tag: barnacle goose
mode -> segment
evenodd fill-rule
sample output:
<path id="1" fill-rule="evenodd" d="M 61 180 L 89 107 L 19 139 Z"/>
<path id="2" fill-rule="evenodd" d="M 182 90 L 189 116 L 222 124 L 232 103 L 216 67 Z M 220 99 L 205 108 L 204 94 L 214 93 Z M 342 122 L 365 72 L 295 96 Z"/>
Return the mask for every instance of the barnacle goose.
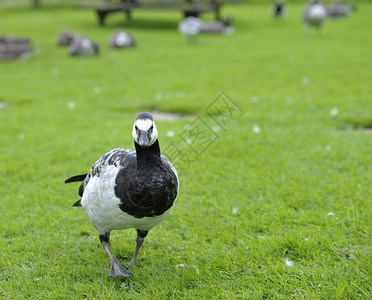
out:
<path id="1" fill-rule="evenodd" d="M 203 26 L 203 21 L 196 17 L 190 16 L 180 21 L 178 25 L 178 29 L 181 34 L 185 36 L 187 41 L 191 42 L 201 31 Z"/>
<path id="2" fill-rule="evenodd" d="M 166 158 L 160 154 L 157 129 L 151 113 L 139 113 L 136 118 L 133 128 L 132 134 L 135 146 L 135 151 L 118 148 L 110 151 L 103 155 L 93 166 L 88 174 L 80 175 L 69 178 L 65 182 L 83 181 L 79 189 L 79 194 L 82 198 L 73 205 L 82 206 L 92 224 L 98 232 L 102 246 L 110 258 L 111 265 L 109 275 L 113 277 L 121 276 L 128 277 L 132 275 L 130 268 L 134 265 L 139 251 L 149 230 L 166 218 L 175 202 L 178 195 L 179 183 L 176 170 Z M 134 227 L 137 231 L 136 247 L 132 259 L 124 269 L 111 254 L 109 237 L 112 230 L 120 230 Z"/>
<path id="3" fill-rule="evenodd" d="M 78 34 L 74 33 L 71 32 L 67 30 L 63 30 L 58 36 L 56 41 L 59 46 L 69 46 L 72 42 L 74 38 L 78 36 Z"/>
<path id="4" fill-rule="evenodd" d="M 99 48 L 98 44 L 91 39 L 87 37 L 76 35 L 75 35 L 69 45 L 69 51 L 70 55 L 75 56 L 94 56 L 98 54 L 99 52 Z"/>
<path id="5" fill-rule="evenodd" d="M 328 15 L 327 7 L 319 0 L 311 0 L 305 7 L 303 13 L 303 18 L 304 24 L 307 29 L 316 28 L 320 28 L 327 17 Z"/>
<path id="6" fill-rule="evenodd" d="M 110 39 L 109 44 L 110 47 L 113 48 L 125 48 L 134 47 L 136 43 L 136 41 L 134 37 L 127 32 L 123 30 L 117 30 Z"/>
<path id="7" fill-rule="evenodd" d="M 226 35 L 230 35 L 234 33 L 234 27 L 231 26 L 233 20 L 231 16 L 228 16 L 223 20 L 207 21 L 202 23 L 201 30 L 202 33 L 222 34 Z"/>
<path id="8" fill-rule="evenodd" d="M 330 18 L 339 18 L 346 17 L 352 13 L 354 13 L 353 12 L 355 8 L 353 5 L 347 3 L 339 2 L 341 1 L 336 1 L 330 6 L 328 15 L 329 15 Z"/>
<path id="9" fill-rule="evenodd" d="M 286 11 L 285 0 L 276 0 L 274 4 L 272 4 L 271 9 L 271 13 L 273 17 L 280 19 L 285 17 L 286 15 Z"/>

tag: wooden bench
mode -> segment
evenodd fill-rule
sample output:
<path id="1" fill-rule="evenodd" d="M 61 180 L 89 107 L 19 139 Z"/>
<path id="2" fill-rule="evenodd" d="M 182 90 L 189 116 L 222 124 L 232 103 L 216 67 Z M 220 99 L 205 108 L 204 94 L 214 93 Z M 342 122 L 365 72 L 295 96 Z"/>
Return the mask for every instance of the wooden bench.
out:
<path id="1" fill-rule="evenodd" d="M 239 0 L 103 0 L 95 4 L 90 1 L 82 1 L 83 3 L 76 5 L 80 8 L 85 8 L 94 9 L 98 17 L 99 23 L 100 25 L 104 25 L 105 17 L 110 14 L 116 12 L 124 12 L 129 20 L 131 18 L 131 11 L 135 9 L 162 10 L 180 10 L 184 13 L 185 17 L 190 16 L 198 16 L 203 13 L 210 12 L 214 12 L 216 19 L 220 19 L 220 7 L 227 2 L 239 2 Z"/>

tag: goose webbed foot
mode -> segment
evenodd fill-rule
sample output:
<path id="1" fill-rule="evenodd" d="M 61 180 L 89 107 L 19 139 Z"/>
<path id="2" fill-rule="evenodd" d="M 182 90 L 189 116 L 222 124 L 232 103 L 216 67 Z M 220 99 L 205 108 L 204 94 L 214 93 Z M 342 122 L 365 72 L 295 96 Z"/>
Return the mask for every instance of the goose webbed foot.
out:
<path id="1" fill-rule="evenodd" d="M 132 274 L 127 268 L 123 268 L 113 256 L 111 253 L 110 248 L 110 244 L 109 240 L 110 232 L 107 232 L 99 235 L 101 243 L 104 249 L 109 256 L 110 258 L 110 269 L 109 276 L 112 277 L 117 277 L 121 276 L 125 278 L 132 276 Z"/>
<path id="2" fill-rule="evenodd" d="M 117 277 L 121 276 L 125 278 L 129 277 L 133 275 L 133 273 L 129 272 L 129 268 L 125 267 L 127 268 L 122 267 L 114 258 L 112 259 L 110 259 L 110 265 L 111 263 L 109 275 L 111 277 Z"/>
<path id="3" fill-rule="evenodd" d="M 99 235 L 101 243 L 104 249 L 109 256 L 110 258 L 110 269 L 109 276 L 112 277 L 116 277 L 121 276 L 125 278 L 134 275 L 128 270 L 135 264 L 138 253 L 148 232 L 149 231 L 145 231 L 137 230 L 137 243 L 135 251 L 133 256 L 131 260 L 128 265 L 124 268 L 123 268 L 113 256 L 111 253 L 110 248 L 110 244 L 109 240 L 110 232 L 107 232 Z"/>

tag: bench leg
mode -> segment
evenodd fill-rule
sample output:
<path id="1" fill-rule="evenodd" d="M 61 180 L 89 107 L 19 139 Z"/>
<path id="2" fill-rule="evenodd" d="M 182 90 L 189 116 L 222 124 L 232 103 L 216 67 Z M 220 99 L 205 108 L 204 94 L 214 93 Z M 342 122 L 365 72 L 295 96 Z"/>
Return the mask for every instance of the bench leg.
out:
<path id="1" fill-rule="evenodd" d="M 131 10 L 125 10 L 126 17 L 128 21 L 131 21 L 132 19 L 131 14 Z"/>
<path id="2" fill-rule="evenodd" d="M 184 18 L 190 17 L 194 17 L 198 18 L 200 15 L 200 13 L 195 11 L 185 10 L 183 11 L 184 15 Z"/>
<path id="3" fill-rule="evenodd" d="M 96 12 L 99 20 L 99 25 L 102 26 L 104 25 L 104 20 L 107 13 L 106 12 L 97 10 Z"/>
<path id="4" fill-rule="evenodd" d="M 215 3 L 215 9 L 214 7 L 215 11 L 215 16 L 216 20 L 221 20 L 220 7 L 221 6 L 217 3 Z"/>
<path id="5" fill-rule="evenodd" d="M 218 7 L 215 12 L 216 20 L 221 20 L 221 16 L 219 7 Z"/>

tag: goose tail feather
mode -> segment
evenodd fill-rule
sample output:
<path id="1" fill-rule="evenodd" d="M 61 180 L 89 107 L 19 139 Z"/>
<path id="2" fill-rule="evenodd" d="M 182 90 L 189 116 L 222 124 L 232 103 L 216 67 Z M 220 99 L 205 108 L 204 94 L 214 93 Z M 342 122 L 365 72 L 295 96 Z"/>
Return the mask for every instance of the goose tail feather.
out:
<path id="1" fill-rule="evenodd" d="M 65 180 L 65 183 L 78 182 L 82 181 L 86 178 L 87 174 L 81 174 L 83 175 L 79 175 L 73 176 Z"/>

